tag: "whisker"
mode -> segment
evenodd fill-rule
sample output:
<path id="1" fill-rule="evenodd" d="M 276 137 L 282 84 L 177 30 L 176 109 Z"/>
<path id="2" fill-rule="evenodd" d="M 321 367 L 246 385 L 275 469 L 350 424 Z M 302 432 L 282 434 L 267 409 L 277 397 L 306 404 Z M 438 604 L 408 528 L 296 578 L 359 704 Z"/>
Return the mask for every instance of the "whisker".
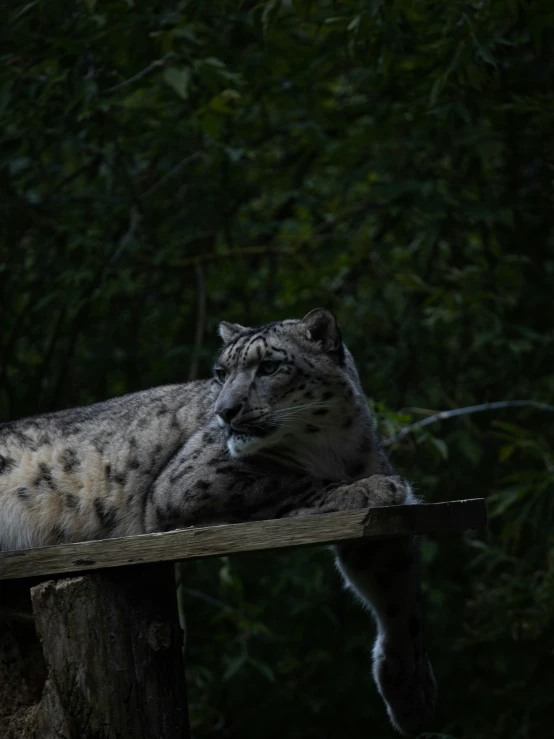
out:
<path id="1" fill-rule="evenodd" d="M 317 403 L 306 404 L 299 406 L 292 406 L 287 408 L 279 409 L 275 410 L 270 413 L 271 416 L 275 416 L 297 414 L 303 411 L 308 409 L 319 408 L 328 408 L 331 404 L 324 402 L 315 402 Z"/>
<path id="2" fill-rule="evenodd" d="M 304 404 L 296 405 L 292 405 L 282 409 L 277 409 L 277 411 L 282 410 L 294 410 L 307 408 L 321 405 L 328 406 L 333 405 L 328 401 L 316 400 L 312 402 Z"/>

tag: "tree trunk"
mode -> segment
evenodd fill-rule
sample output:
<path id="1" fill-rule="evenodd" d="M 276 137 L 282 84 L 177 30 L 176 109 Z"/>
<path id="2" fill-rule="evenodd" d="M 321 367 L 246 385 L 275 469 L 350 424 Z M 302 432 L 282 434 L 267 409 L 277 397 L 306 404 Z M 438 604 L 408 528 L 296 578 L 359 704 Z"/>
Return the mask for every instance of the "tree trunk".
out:
<path id="1" fill-rule="evenodd" d="M 30 706 L 25 697 L 29 695 L 29 688 L 18 688 L 21 699 L 9 719 L 0 712 L 0 736 L 21 739 L 183 739 L 189 739 L 188 720 L 182 653 L 182 634 L 178 622 L 172 565 L 147 565 L 138 567 L 43 582 L 30 589 L 36 627 L 42 643 L 48 674 L 40 702 Z M 28 674 L 20 654 L 22 646 L 14 630 L 6 646 L 21 685 Z M 13 683 L 14 672 L 6 661 L 5 677 Z M 4 664 L 0 659 L 0 674 Z"/>

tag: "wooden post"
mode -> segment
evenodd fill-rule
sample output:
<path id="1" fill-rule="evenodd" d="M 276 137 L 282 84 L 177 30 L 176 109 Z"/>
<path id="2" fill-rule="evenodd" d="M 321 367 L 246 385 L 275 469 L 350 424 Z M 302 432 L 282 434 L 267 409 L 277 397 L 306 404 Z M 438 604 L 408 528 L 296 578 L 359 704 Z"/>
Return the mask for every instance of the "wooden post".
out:
<path id="1" fill-rule="evenodd" d="M 182 636 L 177 615 L 173 566 L 169 565 L 146 565 L 132 570 L 127 568 L 43 582 L 30 589 L 36 627 L 42 643 L 48 674 L 41 700 L 11 724 L 18 727 L 13 739 L 151 739 L 189 739 L 188 719 L 182 647 Z M 3 732 L 0 718 L 0 736 L 9 737 L 7 722 Z"/>

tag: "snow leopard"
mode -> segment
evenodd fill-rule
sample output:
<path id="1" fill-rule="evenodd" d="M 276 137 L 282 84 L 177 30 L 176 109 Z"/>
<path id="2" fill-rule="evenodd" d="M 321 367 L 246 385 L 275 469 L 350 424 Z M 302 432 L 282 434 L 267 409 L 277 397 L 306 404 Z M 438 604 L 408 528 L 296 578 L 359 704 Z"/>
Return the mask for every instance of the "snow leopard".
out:
<path id="1" fill-rule="evenodd" d="M 200 526 L 418 503 L 408 482 L 395 473 L 379 439 L 352 355 L 344 344 L 337 321 L 330 311 L 316 308 L 301 319 L 288 319 L 250 328 L 223 320 L 218 329 L 223 342 L 210 379 L 152 388 L 83 407 L 54 412 L 0 424 L 0 550 L 18 549 Z M 436 684 L 425 646 L 417 540 L 409 537 L 350 541 L 335 545 L 336 562 L 345 583 L 374 616 L 377 634 L 372 653 L 373 675 L 394 727 L 405 736 L 429 729 L 436 699 Z"/>

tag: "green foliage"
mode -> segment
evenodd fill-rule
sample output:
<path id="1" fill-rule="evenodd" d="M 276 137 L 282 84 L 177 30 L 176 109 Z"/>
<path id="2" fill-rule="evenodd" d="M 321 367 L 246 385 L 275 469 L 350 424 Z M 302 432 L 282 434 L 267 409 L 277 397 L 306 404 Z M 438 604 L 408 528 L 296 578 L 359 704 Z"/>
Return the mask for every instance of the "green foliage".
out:
<path id="1" fill-rule="evenodd" d="M 120 393 L 207 374 L 218 345 L 214 329 L 222 318 L 253 325 L 325 305 L 337 313 L 385 438 L 430 412 L 497 400 L 530 399 L 554 403 L 552 288 L 554 273 L 552 180 L 554 105 L 552 89 L 554 6 L 546 0 L 431 3 L 427 0 L 252 4 L 176 2 L 17 0 L 2 6 L 0 58 L 0 415 L 5 418 L 98 400 Z M 430 500 L 488 496 L 492 523 L 487 534 L 424 541 L 430 646 L 441 687 L 435 736 L 480 739 L 533 739 L 550 734 L 553 686 L 553 415 L 533 409 L 509 409 L 448 420 L 410 435 L 391 447 L 396 464 Z M 310 551 L 187 565 L 182 586 L 189 626 L 189 686 L 196 737 L 386 737 L 392 735 L 368 671 L 372 629 L 369 617 L 343 592 L 328 553 Z"/>

